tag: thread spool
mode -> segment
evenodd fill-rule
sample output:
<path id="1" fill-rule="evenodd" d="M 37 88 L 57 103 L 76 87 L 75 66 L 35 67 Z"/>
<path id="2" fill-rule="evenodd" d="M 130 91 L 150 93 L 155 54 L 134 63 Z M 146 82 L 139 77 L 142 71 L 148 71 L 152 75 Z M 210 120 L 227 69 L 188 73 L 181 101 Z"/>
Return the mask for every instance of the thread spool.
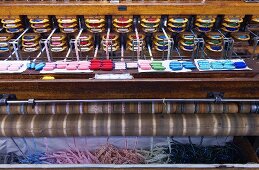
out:
<path id="1" fill-rule="evenodd" d="M 123 113 L 122 103 L 111 103 L 111 112 L 113 113 L 117 113 L 115 114 L 119 113 L 121 113 L 119 114 Z"/>
<path id="2" fill-rule="evenodd" d="M 250 40 L 250 36 L 248 32 L 240 32 L 236 33 L 231 33 L 231 37 L 233 37 L 235 41 L 242 41 L 240 42 L 245 41 L 246 41 Z"/>
<path id="3" fill-rule="evenodd" d="M 100 33 L 104 31 L 105 29 L 105 16 L 84 16 L 85 20 L 86 26 L 90 32 L 95 33 Z"/>
<path id="4" fill-rule="evenodd" d="M 103 108 L 102 103 L 88 103 L 88 113 L 96 114 L 103 113 L 109 113 L 109 108 L 110 110 L 109 103 L 106 103 L 106 106 L 104 107 Z M 102 109 L 104 108 L 105 110 Z"/>
<path id="5" fill-rule="evenodd" d="M 249 41 L 251 38 L 249 32 L 232 32 L 230 36 L 234 39 L 234 48 L 235 52 L 239 54 L 239 55 L 243 54 L 244 55 L 251 54 L 251 52 L 249 52 Z"/>
<path id="6" fill-rule="evenodd" d="M 103 44 L 103 50 L 106 51 L 108 45 L 108 50 L 109 52 L 113 51 L 113 52 L 118 50 L 119 46 L 119 35 L 115 33 L 110 33 L 108 39 L 109 40 L 106 40 L 107 36 L 107 34 L 103 34 L 102 38 Z"/>
<path id="7" fill-rule="evenodd" d="M 113 20 L 113 22 L 114 30 L 119 33 L 127 33 L 131 31 L 132 29 L 131 30 L 132 23 L 133 19 L 132 21 L 132 16 L 115 16 Z"/>
<path id="8" fill-rule="evenodd" d="M 178 103 L 168 102 L 167 103 L 167 108 L 166 113 L 171 114 L 175 114 L 176 112 Z"/>
<path id="9" fill-rule="evenodd" d="M 185 16 L 169 16 L 168 23 L 168 29 L 169 31 L 178 33 L 183 32 L 186 30 L 187 22 L 188 22 L 188 18 Z"/>
<path id="10" fill-rule="evenodd" d="M 196 103 L 196 114 L 202 114 L 209 113 L 210 109 L 210 108 L 209 104 L 205 103 Z"/>
<path id="11" fill-rule="evenodd" d="M 22 24 L 20 16 L 2 16 L 1 19 L 2 17 L 1 23 L 3 24 L 3 28 L 5 28 L 5 31 L 8 33 L 18 33 L 23 31 L 24 29 L 22 25 Z"/>
<path id="12" fill-rule="evenodd" d="M 202 32 L 210 32 L 212 30 L 212 26 L 213 27 L 216 20 L 216 16 L 205 16 L 201 15 L 203 16 L 197 16 L 195 23 L 196 29 L 197 31 Z"/>
<path id="13" fill-rule="evenodd" d="M 154 45 L 154 47 L 156 50 L 161 52 L 162 51 L 168 51 L 168 44 L 171 42 L 167 42 L 170 40 L 165 40 L 168 38 L 163 34 L 165 33 L 157 33 L 154 35 L 154 39 L 155 39 L 153 43 Z"/>
<path id="14" fill-rule="evenodd" d="M 62 33 L 55 33 L 51 36 L 50 41 L 50 50 L 53 52 L 62 52 L 66 49 L 67 49 L 66 35 Z"/>
<path id="15" fill-rule="evenodd" d="M 196 48 L 195 43 L 194 45 L 194 40 L 195 36 L 191 33 L 187 32 L 184 32 L 180 34 L 180 39 L 178 43 L 178 45 L 180 48 L 181 54 L 183 54 L 183 56 L 190 56 L 192 53 Z"/>
<path id="16" fill-rule="evenodd" d="M 93 49 L 93 38 L 92 34 L 83 33 L 79 38 L 80 42 L 80 46 L 79 44 L 80 49 L 79 50 L 83 52 L 87 52 Z"/>
<path id="17" fill-rule="evenodd" d="M 134 102 L 127 104 L 125 104 L 125 112 L 126 114 L 131 113 L 139 113 L 138 110 L 138 103 Z"/>
<path id="18" fill-rule="evenodd" d="M 242 113 L 250 113 L 251 111 L 251 105 L 246 103 L 240 103 L 239 108 L 239 112 Z"/>
<path id="19" fill-rule="evenodd" d="M 224 111 L 224 105 L 222 104 L 216 104 L 212 103 L 211 105 L 210 103 L 210 113 L 223 113 Z"/>
<path id="20" fill-rule="evenodd" d="M 57 18 L 58 25 L 60 29 L 61 32 L 64 33 L 73 33 L 77 31 L 78 30 L 77 25 L 77 17 L 75 16 L 56 16 Z"/>
<path id="21" fill-rule="evenodd" d="M 160 20 L 160 16 L 141 16 L 141 23 L 142 29 L 145 33 L 146 32 L 152 33 L 157 32 Z"/>
<path id="22" fill-rule="evenodd" d="M 239 109 L 238 111 L 238 105 L 235 103 L 227 103 L 229 104 L 224 104 L 224 113 L 238 113 Z"/>
<path id="23" fill-rule="evenodd" d="M 195 108 L 196 110 L 195 106 L 196 107 L 195 103 L 185 103 L 184 105 L 183 103 L 182 113 L 188 113 L 192 114 L 195 113 Z"/>
<path id="24" fill-rule="evenodd" d="M 224 30 L 226 32 L 238 32 L 240 28 L 240 25 L 243 21 L 244 16 L 237 16 L 233 15 L 235 16 L 224 16 L 224 19 L 222 25 L 222 30 Z"/>
<path id="25" fill-rule="evenodd" d="M 141 51 L 145 46 L 145 40 L 144 42 L 145 35 L 141 33 L 138 34 L 139 40 L 139 44 L 138 44 L 136 34 L 134 33 L 132 33 L 128 35 L 128 42 L 127 40 L 128 49 L 131 51 L 136 51 L 138 50 L 138 46 L 139 46 L 139 50 Z"/>
<path id="26" fill-rule="evenodd" d="M 163 103 L 159 102 L 155 102 L 154 105 L 154 113 L 163 113 L 164 105 Z"/>
<path id="27" fill-rule="evenodd" d="M 13 36 L 13 34 L 7 33 L 0 33 L 0 53 L 8 52 L 8 51 L 12 50 L 12 46 L 10 47 L 9 47 L 8 43 L 9 45 L 9 41 Z"/>
<path id="28" fill-rule="evenodd" d="M 25 52 L 35 52 L 39 50 L 40 48 L 39 44 L 40 38 L 40 36 L 38 34 L 34 33 L 27 33 L 23 35 L 22 38 L 22 50 Z"/>
<path id="29" fill-rule="evenodd" d="M 206 41 L 205 48 L 206 46 L 205 50 L 208 55 L 212 58 L 219 58 L 221 57 L 221 53 L 223 49 L 223 37 L 220 33 L 216 32 L 208 32 L 210 33 L 206 33 L 206 38 L 205 43 Z"/>
<path id="30" fill-rule="evenodd" d="M 37 33 L 45 33 L 50 32 L 51 28 L 50 27 L 50 21 L 48 16 L 28 16 L 29 22 L 30 22 L 30 26 L 32 27 L 34 32 Z"/>

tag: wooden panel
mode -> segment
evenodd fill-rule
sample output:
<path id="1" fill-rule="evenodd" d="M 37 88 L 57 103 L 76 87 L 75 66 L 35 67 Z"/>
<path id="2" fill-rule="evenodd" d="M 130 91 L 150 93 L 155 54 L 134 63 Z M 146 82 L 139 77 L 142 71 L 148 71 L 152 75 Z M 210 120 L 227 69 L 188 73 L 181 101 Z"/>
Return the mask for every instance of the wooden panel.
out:
<path id="1" fill-rule="evenodd" d="M 172 167 L 170 168 L 116 168 L 116 170 L 134 170 L 162 170 L 160 169 L 167 170 L 202 170 L 206 169 L 213 170 L 238 170 L 258 170 L 258 168 L 224 168 L 224 166 L 217 168 L 194 168 L 190 167 L 186 168 L 177 168 L 172 165 Z M 88 168 L 45 168 L 43 169 L 54 170 L 68 170 L 66 169 L 73 170 L 99 170 L 104 168 L 92 168 L 86 167 Z M 10 170 L 37 170 L 40 168 L 9 168 L 7 169 Z M 114 168 L 105 168 L 105 170 L 114 170 Z M 6 170 L 7 168 L 0 168 L 0 170 Z"/>
<path id="2" fill-rule="evenodd" d="M 16 94 L 19 99 L 26 99 L 30 98 L 41 99 L 87 99 L 116 98 L 206 98 L 208 92 L 220 91 L 225 93 L 225 98 L 259 98 L 258 80 L 256 79 L 243 78 L 227 79 L 221 79 L 199 78 L 201 79 L 190 78 L 180 79 L 182 78 L 166 79 L 156 78 L 158 79 L 145 79 L 123 80 L 95 80 L 73 79 L 47 80 L 0 80 L 0 87 L 1 93 L 11 93 Z"/>
<path id="3" fill-rule="evenodd" d="M 108 2 L 95 1 L 75 2 L 61 3 L 63 2 L 43 2 L 39 1 L 33 2 L 2 2 L 1 5 L 0 15 L 134 15 L 155 14 L 159 15 L 164 14 L 193 14 L 191 15 L 200 14 L 240 14 L 238 15 L 247 14 L 259 14 L 259 3 L 246 3 L 242 1 L 228 1 L 210 1 L 205 3 L 204 5 L 200 4 L 194 4 L 190 3 L 182 4 L 170 3 L 170 1 L 163 2 L 159 1 L 155 2 L 135 2 L 129 3 L 123 2 L 119 4 L 112 4 Z M 126 11 L 119 11 L 118 8 L 120 5 L 128 7 Z"/>

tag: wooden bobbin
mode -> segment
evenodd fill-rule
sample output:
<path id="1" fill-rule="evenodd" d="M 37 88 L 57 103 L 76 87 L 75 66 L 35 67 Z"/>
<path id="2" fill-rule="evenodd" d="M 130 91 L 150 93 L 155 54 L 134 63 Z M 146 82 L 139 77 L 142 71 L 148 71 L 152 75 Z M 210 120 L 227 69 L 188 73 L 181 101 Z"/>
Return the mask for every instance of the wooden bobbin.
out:
<path id="1" fill-rule="evenodd" d="M 226 103 L 228 104 L 224 104 L 224 113 L 238 113 L 238 105 L 235 103 Z"/>
<path id="2" fill-rule="evenodd" d="M 209 113 L 210 109 L 210 108 L 209 104 L 205 103 L 197 103 L 196 106 L 196 113 Z"/>
<path id="3" fill-rule="evenodd" d="M 224 111 L 224 105 L 223 104 L 219 104 L 211 103 L 210 106 L 210 113 L 223 113 Z"/>
<path id="4" fill-rule="evenodd" d="M 51 107 L 55 107 L 53 108 L 52 109 L 56 108 L 55 109 L 55 114 L 68 114 L 77 113 L 73 110 L 73 106 L 71 106 L 75 104 L 73 103 L 64 103 L 60 104 L 53 104 L 55 105 Z"/>
<path id="5" fill-rule="evenodd" d="M 14 104 L 5 104 L 7 105 L 2 105 L 0 111 L 1 109 L 1 114 L 21 114 L 20 111 L 20 105 Z"/>
<path id="6" fill-rule="evenodd" d="M 105 114 L 110 112 L 111 111 L 111 107 L 110 103 L 105 103 L 106 106 L 104 107 L 108 109 L 103 110 L 103 103 L 88 103 L 88 113 L 97 114 L 103 114 L 103 113 Z"/>
<path id="7" fill-rule="evenodd" d="M 29 114 L 38 114 L 38 110 L 40 109 L 36 108 L 38 109 L 35 109 L 35 105 L 27 105 L 26 103 L 26 112 Z M 43 104 L 42 103 L 40 106 L 41 108 L 45 106 Z M 38 105 L 38 107 L 39 107 L 39 106 Z"/>
<path id="8" fill-rule="evenodd" d="M 182 103 L 176 103 L 176 113 L 182 113 L 182 109 L 183 105 Z"/>
<path id="9" fill-rule="evenodd" d="M 0 108 L 0 113 L 4 114 L 8 114 L 6 107 L 6 105 L 1 105 Z"/>
<path id="10" fill-rule="evenodd" d="M 152 108 L 152 103 L 147 103 L 143 102 L 145 103 L 141 103 L 141 113 L 144 114 L 152 114 L 152 112 L 156 113 L 154 111 L 156 110 L 154 108 L 155 104 L 153 104 L 153 111 Z"/>
<path id="11" fill-rule="evenodd" d="M 167 103 L 168 107 L 167 105 L 167 109 L 166 113 L 171 114 L 175 114 L 176 112 L 177 107 L 177 103 L 169 102 Z"/>
<path id="12" fill-rule="evenodd" d="M 239 113 L 250 113 L 251 111 L 251 105 L 246 103 L 240 103 L 239 106 Z"/>
<path id="13" fill-rule="evenodd" d="M 105 113 L 109 113 L 109 110 L 111 106 L 109 103 L 110 102 L 105 102 L 107 103 L 102 103 L 102 112 Z M 88 113 L 90 113 L 89 110 Z M 89 102 L 88 105 L 89 107 Z M 89 108 L 88 107 L 88 109 L 89 109 Z"/>
<path id="14" fill-rule="evenodd" d="M 126 115 L 128 113 L 138 113 L 138 103 L 134 102 L 126 104 L 125 105 L 125 111 Z"/>
<path id="15" fill-rule="evenodd" d="M 122 111 L 125 109 L 122 108 L 123 106 L 122 102 L 118 103 L 111 103 L 111 107 L 112 105 L 111 109 L 111 113 L 119 114 L 123 114 L 126 112 Z"/>
<path id="16" fill-rule="evenodd" d="M 182 106 L 182 113 L 188 113 L 192 114 L 195 113 L 195 104 L 193 103 L 184 103 Z"/>
<path id="17" fill-rule="evenodd" d="M 70 103 L 71 110 L 71 114 L 83 114 L 83 110 L 81 105 L 81 111 L 80 108 L 80 103 Z"/>
<path id="18" fill-rule="evenodd" d="M 155 113 L 163 113 L 164 111 L 163 112 L 165 105 L 165 104 L 160 102 L 156 102 L 155 104 L 154 102 L 154 107 Z"/>

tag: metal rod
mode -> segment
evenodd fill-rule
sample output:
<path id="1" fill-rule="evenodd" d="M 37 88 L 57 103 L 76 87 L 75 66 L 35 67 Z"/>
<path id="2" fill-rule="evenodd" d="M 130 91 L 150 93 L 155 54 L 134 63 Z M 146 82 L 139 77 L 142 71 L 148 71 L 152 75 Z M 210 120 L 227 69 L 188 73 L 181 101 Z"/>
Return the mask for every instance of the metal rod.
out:
<path id="1" fill-rule="evenodd" d="M 30 28 L 26 28 L 23 33 L 18 36 L 14 41 L 15 42 L 17 42 L 29 29 Z"/>
<path id="2" fill-rule="evenodd" d="M 68 57 L 69 57 L 71 51 L 71 47 L 69 48 L 64 60 L 62 61 L 66 62 Z"/>
<path id="3" fill-rule="evenodd" d="M 139 34 L 137 28 L 135 28 L 135 32 L 137 41 L 137 59 L 139 59 L 140 55 L 140 45 Z M 134 44 L 133 47 L 134 49 Z"/>
<path id="4" fill-rule="evenodd" d="M 162 29 L 162 30 L 167 40 L 167 47 L 168 45 L 167 50 L 168 50 L 167 55 L 167 60 L 171 59 L 170 58 L 171 46 L 171 41 L 164 28 L 163 26 Z M 166 22 L 164 24 L 166 27 Z"/>
<path id="5" fill-rule="evenodd" d="M 147 48 L 148 46 L 148 51 L 151 59 L 153 62 L 153 57 L 150 45 L 148 44 Z"/>
<path id="6" fill-rule="evenodd" d="M 20 60 L 18 52 L 19 48 L 17 47 L 18 45 L 18 41 L 29 29 L 30 28 L 26 28 L 14 41 L 10 42 L 13 46 L 14 54 L 16 55 L 16 59 L 19 60 Z"/>
<path id="7" fill-rule="evenodd" d="M 99 46 L 97 45 L 96 45 L 94 53 L 94 57 L 92 58 L 96 59 L 97 57 L 98 50 Z"/>
<path id="8" fill-rule="evenodd" d="M 211 98 L 212 99 L 208 98 L 209 99 L 102 99 L 84 100 L 34 100 L 34 103 L 69 103 L 67 102 L 74 103 L 83 102 L 88 103 L 92 103 L 112 102 L 215 102 L 215 99 Z M 220 102 L 259 102 L 259 99 L 221 99 Z M 30 103 L 29 100 L 31 101 L 31 99 L 27 100 L 9 100 L 5 102 L 8 104 L 28 104 Z"/>
<path id="9" fill-rule="evenodd" d="M 42 49 L 33 61 L 34 62 L 40 57 L 43 51 L 45 51 L 46 47 L 45 45 Z"/>
<path id="10" fill-rule="evenodd" d="M 76 38 L 74 43 L 75 47 L 75 49 L 77 60 L 78 62 L 80 60 L 79 55 L 78 42 L 79 38 L 81 35 L 83 31 L 83 29 L 80 29 L 80 30 Z"/>
<path id="11" fill-rule="evenodd" d="M 7 56 L 9 57 L 4 60 L 5 61 L 6 61 L 11 58 L 14 53 L 15 55 L 15 51 L 14 51 L 10 54 L 12 55 Z"/>
<path id="12" fill-rule="evenodd" d="M 48 57 L 48 62 L 52 62 L 51 61 L 48 45 L 48 42 L 53 34 L 55 33 L 56 29 L 55 27 L 47 38 L 44 43 L 45 44 L 47 59 Z"/>
<path id="13" fill-rule="evenodd" d="M 109 52 L 108 48 L 109 44 L 108 46 L 108 41 L 110 33 L 110 28 L 108 28 L 106 38 L 106 42 L 105 40 L 106 46 L 106 59 L 109 59 Z M 112 49 L 112 45 L 111 43 L 111 47 Z M 112 51 L 112 50 L 111 49 L 111 51 Z"/>

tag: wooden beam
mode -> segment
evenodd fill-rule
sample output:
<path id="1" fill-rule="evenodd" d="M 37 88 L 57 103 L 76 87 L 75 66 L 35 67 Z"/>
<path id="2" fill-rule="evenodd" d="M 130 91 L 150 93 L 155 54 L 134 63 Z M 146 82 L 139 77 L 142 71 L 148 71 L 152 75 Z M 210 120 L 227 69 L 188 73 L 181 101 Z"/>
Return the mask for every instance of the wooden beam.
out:
<path id="1" fill-rule="evenodd" d="M 192 3 L 174 3 L 169 1 L 163 2 L 164 1 L 150 2 L 134 2 L 130 3 L 126 2 L 122 2 L 117 4 L 112 4 L 108 2 L 93 1 L 75 2 L 70 2 L 66 3 L 62 2 L 44 2 L 40 1 L 30 2 L 15 2 L 10 3 L 4 2 L 0 3 L 1 6 L 0 15 L 158 15 L 167 14 L 171 15 L 176 14 L 190 14 L 194 15 L 199 14 L 203 15 L 206 14 L 216 15 L 221 14 L 255 15 L 259 15 L 259 3 L 246 3 L 242 1 L 228 1 L 209 1 L 204 4 Z M 120 6 L 126 7 L 126 10 L 119 10 Z"/>

